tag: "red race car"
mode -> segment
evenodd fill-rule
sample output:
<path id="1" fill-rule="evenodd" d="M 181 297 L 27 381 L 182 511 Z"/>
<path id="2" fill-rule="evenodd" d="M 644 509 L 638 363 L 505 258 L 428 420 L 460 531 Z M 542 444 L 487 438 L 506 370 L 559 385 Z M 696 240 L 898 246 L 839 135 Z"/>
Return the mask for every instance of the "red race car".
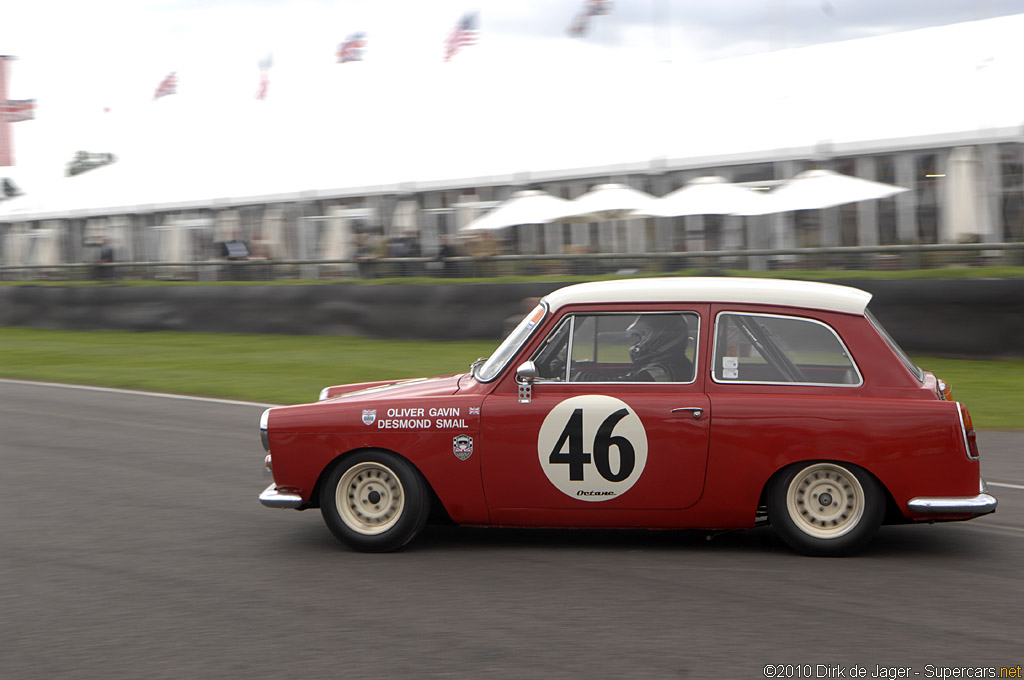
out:
<path id="1" fill-rule="evenodd" d="M 732 530 L 768 523 L 794 550 L 813 555 L 844 555 L 865 547 L 882 523 L 964 520 L 993 512 L 997 504 L 981 477 L 975 434 L 967 407 L 950 399 L 949 387 L 913 363 L 868 311 L 869 292 L 823 283 L 732 278 L 667 278 L 587 283 L 563 288 L 545 297 L 487 359 L 475 362 L 468 374 L 326 387 L 317 403 L 267 409 L 260 421 L 262 440 L 274 481 L 259 497 L 265 506 L 300 509 L 318 507 L 337 539 L 359 551 L 391 551 L 415 537 L 433 511 L 461 525 L 489 526 Z"/>

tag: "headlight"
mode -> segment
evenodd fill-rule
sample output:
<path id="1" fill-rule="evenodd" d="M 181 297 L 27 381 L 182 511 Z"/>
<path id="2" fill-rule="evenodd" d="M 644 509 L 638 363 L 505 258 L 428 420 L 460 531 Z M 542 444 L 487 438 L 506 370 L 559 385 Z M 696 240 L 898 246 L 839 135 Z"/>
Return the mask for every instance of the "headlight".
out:
<path id="1" fill-rule="evenodd" d="M 331 389 L 329 387 L 325 387 L 320 391 L 318 400 L 324 400 L 328 398 L 329 389 Z"/>
<path id="2" fill-rule="evenodd" d="M 268 424 L 269 414 L 272 409 L 266 409 L 262 414 L 260 418 L 260 430 L 261 442 L 265 451 L 269 452 Z"/>

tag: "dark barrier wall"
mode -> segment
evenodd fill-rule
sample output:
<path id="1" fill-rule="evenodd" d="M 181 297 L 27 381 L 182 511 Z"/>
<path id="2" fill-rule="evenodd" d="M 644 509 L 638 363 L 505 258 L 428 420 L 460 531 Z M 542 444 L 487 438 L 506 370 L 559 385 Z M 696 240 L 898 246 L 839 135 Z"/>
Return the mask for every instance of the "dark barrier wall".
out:
<path id="1" fill-rule="evenodd" d="M 143 331 L 162 330 L 261 333 L 355 335 L 380 338 L 429 339 L 500 339 L 510 318 L 523 316 L 527 299 L 539 297 L 566 284 L 550 283 L 423 285 L 364 285 L 340 283 L 317 285 L 140 287 L 103 286 L 77 287 L 12 286 L 0 288 L 0 325 L 82 330 L 103 329 Z M 897 340 L 911 353 L 974 357 L 1024 357 L 1024 279 L 967 279 L 959 280 L 848 280 L 840 282 L 875 294 L 870 307 Z"/>

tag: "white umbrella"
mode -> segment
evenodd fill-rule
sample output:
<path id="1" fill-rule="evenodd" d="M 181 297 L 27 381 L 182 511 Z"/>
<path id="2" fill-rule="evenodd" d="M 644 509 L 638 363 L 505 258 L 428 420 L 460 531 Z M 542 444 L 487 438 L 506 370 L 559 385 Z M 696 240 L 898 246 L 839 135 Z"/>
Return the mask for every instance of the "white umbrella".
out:
<path id="1" fill-rule="evenodd" d="M 482 202 L 477 194 L 465 194 L 459 197 L 459 200 L 451 206 L 455 209 L 455 221 L 457 230 L 461 231 L 471 224 L 486 211 L 486 209 L 493 204 Z"/>
<path id="2" fill-rule="evenodd" d="M 797 175 L 766 196 L 761 205 L 750 210 L 739 211 L 735 214 L 756 215 L 799 210 L 820 209 L 856 202 L 886 198 L 910 190 L 902 187 L 840 174 L 829 170 L 808 170 Z"/>
<path id="3" fill-rule="evenodd" d="M 727 182 L 724 178 L 716 176 L 695 178 L 683 187 L 653 202 L 647 214 L 651 216 L 669 217 L 688 215 L 725 215 L 757 210 L 763 206 L 765 195 L 738 185 Z"/>
<path id="4" fill-rule="evenodd" d="M 650 195 L 622 184 L 603 184 L 594 187 L 588 192 L 572 201 L 569 212 L 557 221 L 566 222 L 593 222 L 631 219 L 647 217 L 650 208 L 656 199 Z"/>
<path id="5" fill-rule="evenodd" d="M 488 230 L 496 230 L 511 226 L 527 224 L 540 224 L 560 220 L 569 210 L 573 203 L 538 190 L 517 191 L 513 196 L 483 216 L 462 227 L 461 231 Z"/>

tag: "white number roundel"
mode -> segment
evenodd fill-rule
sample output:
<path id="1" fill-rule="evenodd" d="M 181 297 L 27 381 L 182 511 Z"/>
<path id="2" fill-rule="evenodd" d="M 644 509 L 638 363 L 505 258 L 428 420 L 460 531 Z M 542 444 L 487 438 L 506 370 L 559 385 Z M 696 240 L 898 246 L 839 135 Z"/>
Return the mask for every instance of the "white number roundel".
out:
<path id="1" fill-rule="evenodd" d="M 565 494 L 581 501 L 603 501 L 618 497 L 630 489 L 642 474 L 647 460 L 648 442 L 644 426 L 638 415 L 623 401 L 606 395 L 583 395 L 566 399 L 555 406 L 546 417 L 540 429 L 538 439 L 538 453 L 541 466 L 551 483 Z"/>

